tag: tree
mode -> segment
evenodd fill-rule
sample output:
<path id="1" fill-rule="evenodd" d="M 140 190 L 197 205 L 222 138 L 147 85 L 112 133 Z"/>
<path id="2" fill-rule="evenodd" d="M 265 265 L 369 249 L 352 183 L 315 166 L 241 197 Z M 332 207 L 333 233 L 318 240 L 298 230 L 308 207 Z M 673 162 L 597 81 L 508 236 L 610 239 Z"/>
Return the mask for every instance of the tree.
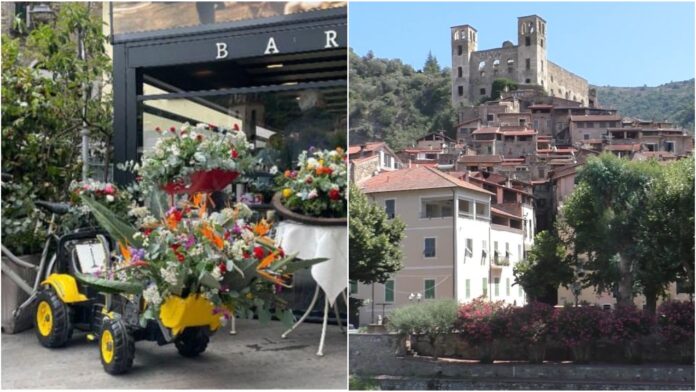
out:
<path id="1" fill-rule="evenodd" d="M 654 178 L 649 187 L 647 199 L 648 206 L 641 216 L 638 242 L 640 249 L 637 255 L 638 268 L 637 273 L 637 280 L 646 299 L 646 306 L 651 313 L 655 313 L 657 298 L 665 292 L 671 282 L 678 281 L 691 293 L 694 289 L 694 156 L 673 163 L 659 167 L 659 175 Z"/>
<path id="2" fill-rule="evenodd" d="M 515 284 L 521 285 L 531 301 L 540 301 L 548 296 L 549 292 L 556 292 L 560 285 L 567 285 L 572 282 L 574 274 L 569 262 L 565 255 L 565 250 L 560 240 L 550 232 L 545 230 L 538 233 L 535 237 L 534 244 L 529 253 L 527 260 L 522 261 L 514 266 Z"/>
<path id="3" fill-rule="evenodd" d="M 650 185 L 659 174 L 659 165 L 654 161 L 642 162 L 630 161 L 606 153 L 589 160 L 576 177 L 576 187 L 561 211 L 569 229 L 575 253 L 586 255 L 585 268 L 588 272 L 583 279 L 584 284 L 593 286 L 601 291 L 610 290 L 614 291 L 617 297 L 617 302 L 623 304 L 632 304 L 641 276 L 639 258 L 644 247 L 640 240 L 642 235 L 641 224 L 649 207 L 648 200 Z"/>
<path id="4" fill-rule="evenodd" d="M 6 35 L 2 36 L 2 172 L 12 174 L 15 189 L 3 193 L 3 239 L 14 251 L 31 252 L 40 247 L 35 233 L 36 215 L 31 199 L 66 200 L 70 181 L 80 178 L 83 163 L 80 156 L 81 130 L 85 123 L 93 141 L 97 141 L 108 160 L 111 131 L 111 98 L 100 91 L 110 74 L 110 59 L 105 51 L 106 38 L 102 33 L 102 20 L 92 13 L 87 3 L 63 3 L 54 23 L 41 25 L 32 30 L 26 38 L 13 39 Z M 85 59 L 78 58 L 78 34 L 83 38 Z"/>
<path id="5" fill-rule="evenodd" d="M 383 283 L 395 272 L 399 271 L 402 267 L 401 260 L 402 256 L 401 247 L 405 225 L 397 218 L 390 220 L 383 209 L 372 203 L 366 197 L 355 185 L 351 183 L 349 207 L 350 211 L 349 230 L 349 272 L 351 280 L 359 281 L 366 284 L 378 282 Z"/>
<path id="6" fill-rule="evenodd" d="M 436 57 L 432 55 L 432 52 L 429 52 L 423 69 L 423 72 L 427 74 L 434 74 L 432 75 L 440 74 L 441 70 L 438 61 Z"/>
<path id="7" fill-rule="evenodd" d="M 518 84 L 514 81 L 509 79 L 501 78 L 499 79 L 495 79 L 492 85 L 490 98 L 493 100 L 499 99 L 501 92 L 507 91 L 512 91 L 518 89 Z"/>

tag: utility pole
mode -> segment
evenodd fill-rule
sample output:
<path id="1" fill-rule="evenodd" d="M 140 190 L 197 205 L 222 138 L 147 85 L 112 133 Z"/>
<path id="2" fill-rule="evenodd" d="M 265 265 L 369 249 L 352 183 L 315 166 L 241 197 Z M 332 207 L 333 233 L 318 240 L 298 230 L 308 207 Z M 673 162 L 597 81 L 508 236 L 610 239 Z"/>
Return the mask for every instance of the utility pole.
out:
<path id="1" fill-rule="evenodd" d="M 89 96 L 90 90 L 87 82 L 83 82 L 82 88 L 84 101 L 82 111 L 82 117 L 83 115 L 81 134 L 82 138 L 81 153 L 83 166 L 82 167 L 82 181 L 86 181 L 89 175 L 89 169 L 88 165 L 89 153 L 88 149 L 89 141 L 89 132 L 86 121 L 87 115 L 87 107 L 89 100 Z M 86 55 L 84 37 L 84 33 L 82 28 L 78 28 L 77 34 L 78 42 L 78 58 L 84 62 L 86 59 Z M 91 2 L 86 3 L 88 13 L 91 8 Z"/>

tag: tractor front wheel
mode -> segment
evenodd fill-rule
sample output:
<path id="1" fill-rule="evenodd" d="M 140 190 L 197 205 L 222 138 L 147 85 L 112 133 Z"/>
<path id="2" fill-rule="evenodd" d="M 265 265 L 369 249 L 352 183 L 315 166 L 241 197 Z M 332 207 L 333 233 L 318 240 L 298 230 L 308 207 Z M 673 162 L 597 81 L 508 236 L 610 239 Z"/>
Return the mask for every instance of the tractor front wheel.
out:
<path id="1" fill-rule="evenodd" d="M 62 347 L 67 343 L 72 335 L 72 329 L 69 306 L 63 302 L 52 288 L 44 288 L 37 296 L 35 319 L 34 317 L 36 335 L 39 341 L 44 347 L 51 348 Z"/>
<path id="2" fill-rule="evenodd" d="M 209 339 L 207 331 L 206 332 L 207 327 L 189 327 L 191 328 L 186 328 L 176 340 L 175 345 L 180 355 L 191 358 L 199 355 L 206 350 Z"/>
<path id="3" fill-rule="evenodd" d="M 134 338 L 128 330 L 122 320 L 117 319 L 113 320 L 105 320 L 100 335 L 99 344 L 101 361 L 105 371 L 111 375 L 121 374 L 129 370 L 132 366 L 134 358 L 135 350 Z"/>

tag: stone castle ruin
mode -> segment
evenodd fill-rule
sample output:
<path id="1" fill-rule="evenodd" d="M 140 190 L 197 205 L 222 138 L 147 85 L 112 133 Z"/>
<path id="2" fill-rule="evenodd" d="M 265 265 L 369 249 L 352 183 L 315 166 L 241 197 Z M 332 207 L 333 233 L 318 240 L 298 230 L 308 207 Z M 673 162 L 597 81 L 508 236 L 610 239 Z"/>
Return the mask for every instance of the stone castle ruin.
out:
<path id="1" fill-rule="evenodd" d="M 478 105 L 484 98 L 498 99 L 498 97 L 490 97 L 493 83 L 497 79 L 507 79 L 517 82 L 520 88 L 541 88 L 550 96 L 578 102 L 583 106 L 593 107 L 596 100 L 586 80 L 549 61 L 547 57 L 547 33 L 546 20 L 536 15 L 518 17 L 518 40 L 516 45 L 509 41 L 504 41 L 501 48 L 477 50 L 478 31 L 469 24 L 451 27 L 452 69 L 452 102 L 455 107 Z"/>

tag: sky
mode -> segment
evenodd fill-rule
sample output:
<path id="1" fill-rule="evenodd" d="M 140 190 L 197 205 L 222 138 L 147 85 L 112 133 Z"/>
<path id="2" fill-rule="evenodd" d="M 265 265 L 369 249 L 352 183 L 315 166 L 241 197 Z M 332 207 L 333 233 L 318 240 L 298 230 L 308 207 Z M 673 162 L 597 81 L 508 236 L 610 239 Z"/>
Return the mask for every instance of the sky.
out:
<path id="1" fill-rule="evenodd" d="M 398 58 L 417 69 L 421 69 L 430 50 L 442 66 L 451 67 L 450 26 L 469 24 L 478 30 L 478 50 L 497 48 L 507 39 L 517 45 L 517 17 L 536 14 L 547 21 L 547 54 L 549 60 L 586 79 L 593 85 L 630 86 L 654 86 L 669 82 L 694 78 L 694 30 L 694 2 L 627 3 L 515 2 L 458 3 L 392 2 L 383 3 L 351 2 L 349 6 L 349 44 L 357 54 L 364 55 L 371 49 L 377 58 Z"/>

